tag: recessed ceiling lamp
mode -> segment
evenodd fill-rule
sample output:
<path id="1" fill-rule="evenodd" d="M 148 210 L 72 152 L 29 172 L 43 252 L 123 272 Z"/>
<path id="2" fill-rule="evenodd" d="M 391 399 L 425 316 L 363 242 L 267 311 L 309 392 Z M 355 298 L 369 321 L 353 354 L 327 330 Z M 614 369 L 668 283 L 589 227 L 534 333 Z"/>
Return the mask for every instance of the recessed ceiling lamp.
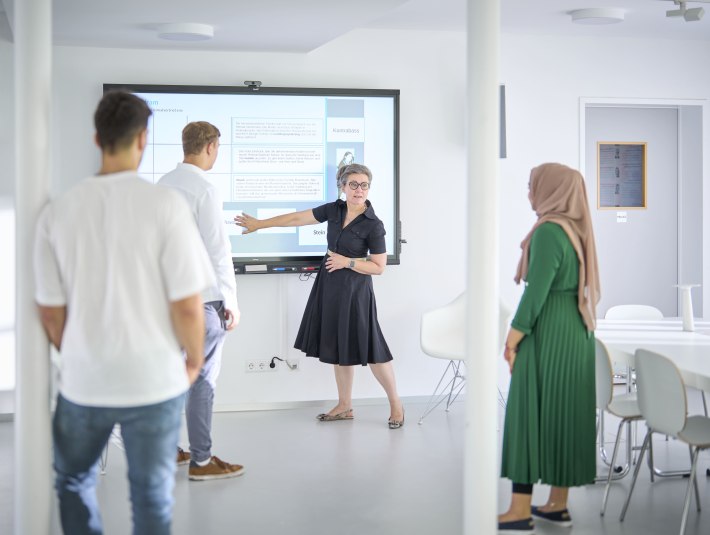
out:
<path id="1" fill-rule="evenodd" d="M 572 18 L 572 22 L 580 24 L 595 25 L 613 24 L 624 21 L 625 11 L 619 8 L 587 8 L 585 9 L 579 9 L 568 12 Z"/>
<path id="2" fill-rule="evenodd" d="M 157 27 L 158 37 L 162 39 L 177 41 L 198 41 L 211 39 L 214 35 L 214 30 L 213 26 L 207 24 L 191 23 L 168 23 L 166 24 L 159 24 Z"/>
<path id="3" fill-rule="evenodd" d="M 686 1 L 678 0 L 674 0 L 674 3 L 679 6 L 679 9 L 671 10 L 667 11 L 666 14 L 667 17 L 678 17 L 682 16 L 687 22 L 697 21 L 701 20 L 704 14 L 704 8 L 701 7 L 688 9 L 686 6 Z"/>

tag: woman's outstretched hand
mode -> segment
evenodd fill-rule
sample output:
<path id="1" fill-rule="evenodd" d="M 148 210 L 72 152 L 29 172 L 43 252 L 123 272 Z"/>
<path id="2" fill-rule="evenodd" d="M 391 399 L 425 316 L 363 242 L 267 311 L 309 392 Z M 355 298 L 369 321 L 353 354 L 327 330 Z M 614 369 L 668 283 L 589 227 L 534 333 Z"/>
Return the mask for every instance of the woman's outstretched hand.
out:
<path id="1" fill-rule="evenodd" d="M 243 234 L 247 234 L 255 231 L 259 229 L 258 224 L 259 220 L 245 213 L 243 213 L 234 217 L 235 224 L 244 228 Z"/>

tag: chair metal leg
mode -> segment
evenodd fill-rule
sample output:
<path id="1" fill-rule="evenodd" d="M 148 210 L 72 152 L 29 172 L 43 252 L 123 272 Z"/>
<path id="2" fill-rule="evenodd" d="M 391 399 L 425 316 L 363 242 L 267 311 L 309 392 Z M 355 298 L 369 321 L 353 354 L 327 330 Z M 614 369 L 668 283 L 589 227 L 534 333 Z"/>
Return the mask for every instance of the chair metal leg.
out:
<path id="1" fill-rule="evenodd" d="M 599 454 L 601 458 L 605 465 L 610 466 L 610 461 L 606 450 L 604 444 L 605 427 L 604 420 L 604 411 L 600 409 L 600 414 L 597 426 L 599 439 Z M 616 473 L 621 475 L 617 477 L 615 475 L 614 479 L 619 479 L 619 477 L 623 477 L 628 471 L 629 467 L 625 465 L 625 467 L 617 469 L 615 468 Z"/>
<path id="2" fill-rule="evenodd" d="M 101 476 L 106 474 L 106 469 L 108 458 L 109 441 L 108 440 L 101 454 L 99 460 L 99 467 Z"/>
<path id="3" fill-rule="evenodd" d="M 651 436 L 649 443 L 649 453 L 648 464 L 650 472 L 650 480 L 652 484 L 654 481 L 654 475 L 656 474 L 656 470 L 654 467 L 653 444 L 652 438 Z"/>
<path id="4" fill-rule="evenodd" d="M 684 505 L 681 525 L 679 535 L 684 535 L 689 509 L 691 494 L 693 490 L 693 483 L 695 479 L 699 450 L 697 447 L 691 456 L 692 460 L 690 475 L 690 479 L 688 483 Z M 697 485 L 696 488 L 696 497 L 698 496 L 697 491 Z"/>
<path id="5" fill-rule="evenodd" d="M 603 497 L 602 506 L 600 513 L 601 516 L 604 516 L 609 494 L 611 481 L 612 479 L 612 474 L 614 470 L 614 464 L 618 451 L 623 424 L 627 423 L 627 420 L 622 419 L 619 424 L 613 452 L 609 469 L 605 490 Z"/>
<path id="6" fill-rule="evenodd" d="M 116 424 L 112 430 L 101 454 L 98 462 L 101 475 L 105 475 L 108 461 L 109 447 L 112 441 L 119 449 L 125 450 L 124 449 L 122 437 L 120 433 L 120 425 Z"/>
<path id="7" fill-rule="evenodd" d="M 708 410 L 706 398 L 704 390 L 701 390 L 701 393 L 704 411 L 704 414 L 707 418 L 708 414 Z"/>
<path id="8" fill-rule="evenodd" d="M 653 431 L 649 428 L 643 443 L 641 450 L 639 454 L 639 458 L 634 471 L 634 474 L 628 494 L 621 512 L 620 521 L 624 520 L 630 501 L 635 485 L 638 475 L 643 460 L 643 456 L 649 444 Z"/>
<path id="9" fill-rule="evenodd" d="M 599 438 L 600 442 L 603 441 L 603 436 L 602 438 L 599 434 L 600 428 L 600 423 L 603 416 L 603 410 L 599 409 L 596 409 L 596 425 L 595 432 L 597 437 Z"/>
<path id="10" fill-rule="evenodd" d="M 661 470 L 655 467 L 653 461 L 653 443 L 651 442 L 650 446 L 648 464 L 649 464 L 651 483 L 655 480 L 654 476 L 663 477 L 677 477 L 675 476 L 687 477 L 689 474 L 689 470 L 680 469 L 678 470 Z"/>
<path id="11" fill-rule="evenodd" d="M 696 505 L 698 513 L 701 511 L 701 506 L 698 487 L 697 478 L 693 473 L 694 453 L 692 446 L 689 445 L 689 449 L 691 464 L 691 472 L 690 477 L 695 489 Z"/>
<path id="12" fill-rule="evenodd" d="M 600 457 L 604 464 L 609 467 L 612 472 L 611 480 L 614 481 L 622 479 L 630 472 L 631 464 L 629 460 L 632 456 L 632 446 L 630 440 L 630 426 L 632 422 L 631 420 L 626 420 L 627 428 L 627 450 L 626 463 L 622 466 L 613 466 L 612 460 L 608 459 L 606 450 L 602 447 L 599 447 Z M 594 482 L 605 482 L 608 478 L 608 474 L 601 476 L 596 476 Z M 617 431 L 617 440 L 619 436 Z"/>
<path id="13" fill-rule="evenodd" d="M 600 409 L 599 426 L 598 424 L 599 430 L 599 450 L 600 456 L 605 463 L 605 464 L 609 464 L 608 459 L 607 453 L 604 447 L 605 428 L 604 421 L 604 411 Z"/>
<path id="14" fill-rule="evenodd" d="M 460 373 L 460 369 L 463 364 L 463 361 L 459 361 L 454 364 L 454 380 L 452 383 L 447 399 L 446 408 L 445 410 L 448 412 L 451 405 L 457 398 L 462 389 L 464 380 L 464 376 Z M 459 378 L 460 382 L 457 389 L 457 387 L 455 379 Z"/>
<path id="15" fill-rule="evenodd" d="M 418 422 L 421 426 L 425 417 L 437 407 L 445 400 L 447 400 L 446 411 L 450 406 L 455 400 L 465 385 L 465 377 L 460 373 L 460 369 L 464 361 L 458 361 L 450 360 L 447 365 L 442 375 L 429 400 L 424 412 Z M 442 387 L 442 385 L 450 369 L 454 376 Z"/>

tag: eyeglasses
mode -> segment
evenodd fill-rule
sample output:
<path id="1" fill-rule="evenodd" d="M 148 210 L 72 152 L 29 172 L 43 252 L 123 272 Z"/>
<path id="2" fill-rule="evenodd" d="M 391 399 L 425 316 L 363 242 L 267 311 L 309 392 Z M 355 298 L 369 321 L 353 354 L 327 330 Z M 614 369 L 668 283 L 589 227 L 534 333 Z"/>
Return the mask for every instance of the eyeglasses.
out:
<path id="1" fill-rule="evenodd" d="M 365 182 L 359 183 L 355 181 L 350 181 L 352 182 L 348 182 L 348 186 L 349 186 L 351 190 L 357 190 L 359 186 L 363 191 L 365 191 L 369 189 L 369 182 Z"/>

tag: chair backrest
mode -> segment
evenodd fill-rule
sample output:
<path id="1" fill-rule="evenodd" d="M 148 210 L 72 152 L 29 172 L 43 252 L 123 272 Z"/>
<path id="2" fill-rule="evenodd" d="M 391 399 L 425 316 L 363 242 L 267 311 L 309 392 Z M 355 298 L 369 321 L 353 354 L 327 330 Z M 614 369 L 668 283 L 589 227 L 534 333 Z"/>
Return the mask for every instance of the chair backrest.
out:
<path id="1" fill-rule="evenodd" d="M 420 344 L 424 353 L 433 357 L 460 360 L 465 359 L 465 332 L 466 294 L 462 293 L 448 304 L 422 314 L 420 333 Z"/>
<path id="2" fill-rule="evenodd" d="M 466 309 L 466 295 L 464 291 L 448 304 L 422 314 L 420 333 L 420 342 L 423 352 L 434 357 L 456 360 L 463 360 L 465 356 L 466 331 L 465 327 Z M 502 349 L 510 320 L 511 312 L 504 304 L 500 302 L 499 319 L 499 348 Z"/>
<path id="3" fill-rule="evenodd" d="M 613 372 L 610 358 L 606 347 L 601 340 L 596 339 L 595 348 L 595 368 L 596 390 L 596 407 L 604 411 L 607 408 L 613 397 Z"/>
<path id="4" fill-rule="evenodd" d="M 668 435 L 675 436 L 684 428 L 687 416 L 687 401 L 685 389 L 680 373 L 674 363 L 664 356 L 644 349 L 637 349 L 635 353 L 635 366 L 637 374 L 637 394 L 639 406 L 642 414 L 647 421 L 647 425 L 655 431 Z"/>
<path id="5" fill-rule="evenodd" d="M 629 305 L 620 305 L 614 306 L 608 309 L 605 315 L 605 319 L 624 320 L 658 320 L 663 319 L 663 314 L 657 307 L 646 305 L 627 304 Z"/>

